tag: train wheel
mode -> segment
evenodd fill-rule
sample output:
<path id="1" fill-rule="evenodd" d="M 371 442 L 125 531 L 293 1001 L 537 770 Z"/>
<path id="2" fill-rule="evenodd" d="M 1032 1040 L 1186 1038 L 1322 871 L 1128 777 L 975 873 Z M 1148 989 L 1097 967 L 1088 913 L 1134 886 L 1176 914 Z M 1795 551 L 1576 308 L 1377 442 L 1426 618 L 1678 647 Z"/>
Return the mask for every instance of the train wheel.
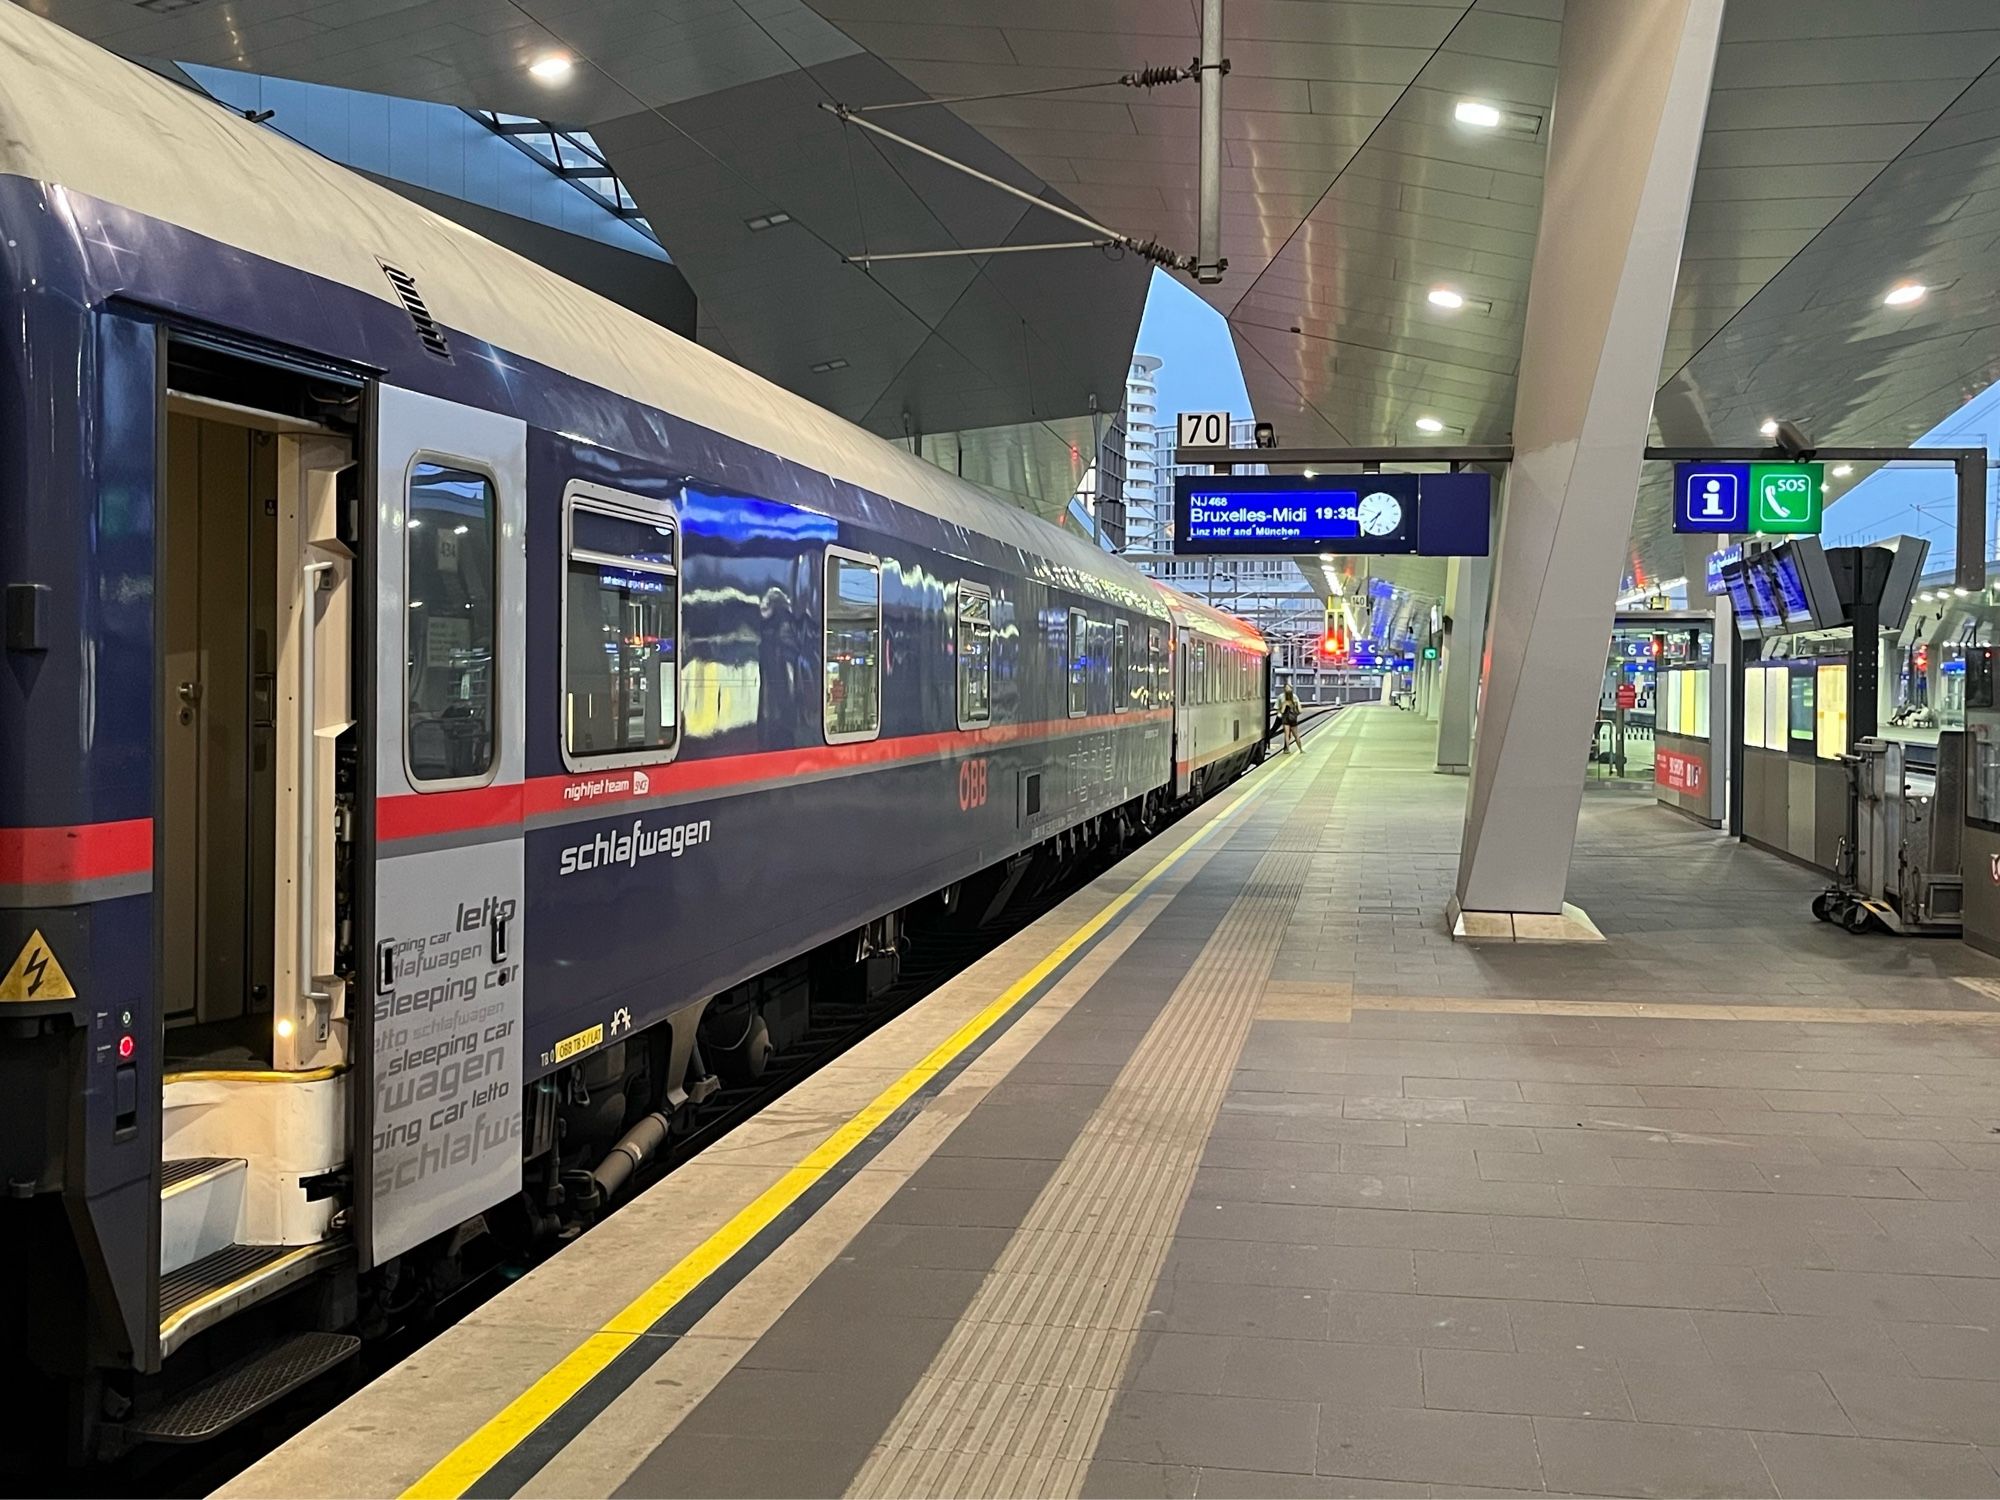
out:
<path id="1" fill-rule="evenodd" d="M 729 1083 L 739 1085 L 753 1082 L 763 1076 L 773 1050 L 768 1025 L 761 1012 L 753 1008 L 748 1011 L 740 1034 L 728 1044 L 704 1043 L 704 1054 L 713 1056 L 715 1071 Z"/>

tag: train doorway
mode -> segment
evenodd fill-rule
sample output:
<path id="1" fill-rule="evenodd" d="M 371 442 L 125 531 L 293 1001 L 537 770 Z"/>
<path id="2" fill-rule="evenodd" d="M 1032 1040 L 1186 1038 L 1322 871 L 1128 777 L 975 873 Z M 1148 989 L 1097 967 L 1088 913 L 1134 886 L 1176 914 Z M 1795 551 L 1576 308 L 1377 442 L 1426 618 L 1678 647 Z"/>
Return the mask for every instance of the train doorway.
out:
<path id="1" fill-rule="evenodd" d="M 353 551 L 340 539 L 341 477 L 355 462 L 350 438 L 328 425 L 200 396 L 168 393 L 159 554 L 159 812 L 156 850 L 160 980 L 168 1070 L 292 1069 L 340 1061 L 337 891 L 345 883 L 338 742 L 352 726 Z"/>

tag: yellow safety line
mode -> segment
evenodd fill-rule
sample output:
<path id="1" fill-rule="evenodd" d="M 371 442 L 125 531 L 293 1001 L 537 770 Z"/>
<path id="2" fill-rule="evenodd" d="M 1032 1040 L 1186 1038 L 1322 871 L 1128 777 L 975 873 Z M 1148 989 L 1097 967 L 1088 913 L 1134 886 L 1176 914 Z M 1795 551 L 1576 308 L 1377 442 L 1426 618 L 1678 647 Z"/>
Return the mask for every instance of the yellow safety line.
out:
<path id="1" fill-rule="evenodd" d="M 455 1500 L 698 1285 L 779 1216 L 887 1118 L 1203 840 L 1278 780 L 1267 776 L 1243 791 L 1235 802 L 1188 837 L 1128 889 L 1110 901 L 990 1003 L 827 1138 L 808 1155 L 509 1404 L 460 1443 L 404 1492 L 402 1500 Z"/>

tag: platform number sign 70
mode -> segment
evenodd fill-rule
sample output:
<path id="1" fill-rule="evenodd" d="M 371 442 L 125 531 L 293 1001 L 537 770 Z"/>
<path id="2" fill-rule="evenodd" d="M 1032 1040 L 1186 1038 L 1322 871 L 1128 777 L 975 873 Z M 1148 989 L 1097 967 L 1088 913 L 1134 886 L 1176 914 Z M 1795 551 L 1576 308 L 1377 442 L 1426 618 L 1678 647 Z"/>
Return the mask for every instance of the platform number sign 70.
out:
<path id="1" fill-rule="evenodd" d="M 1178 416 L 1178 446 L 1185 448 L 1194 447 L 1223 448 L 1229 445 L 1230 414 L 1225 411 L 1181 412 Z"/>

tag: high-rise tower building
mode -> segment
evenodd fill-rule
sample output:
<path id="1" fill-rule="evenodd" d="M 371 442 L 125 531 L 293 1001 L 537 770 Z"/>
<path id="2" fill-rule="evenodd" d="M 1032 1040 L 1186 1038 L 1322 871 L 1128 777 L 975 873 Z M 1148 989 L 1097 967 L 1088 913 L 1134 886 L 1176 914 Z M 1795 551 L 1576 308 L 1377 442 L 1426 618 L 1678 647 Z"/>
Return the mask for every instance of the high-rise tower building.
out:
<path id="1" fill-rule="evenodd" d="M 1156 459 L 1156 432 L 1159 424 L 1157 374 L 1163 363 L 1161 357 L 1135 353 L 1128 373 L 1124 419 L 1126 460 L 1124 482 L 1126 548 L 1151 552 L 1158 544 L 1157 527 L 1158 521 Z"/>

